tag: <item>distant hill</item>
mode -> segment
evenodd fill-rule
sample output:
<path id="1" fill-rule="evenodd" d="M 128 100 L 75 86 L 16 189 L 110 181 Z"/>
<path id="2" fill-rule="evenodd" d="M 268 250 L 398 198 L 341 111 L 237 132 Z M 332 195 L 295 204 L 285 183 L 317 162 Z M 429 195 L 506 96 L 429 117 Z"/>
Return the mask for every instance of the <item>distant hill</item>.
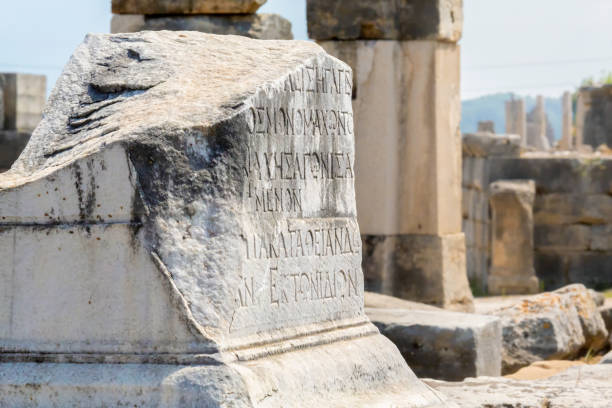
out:
<path id="1" fill-rule="evenodd" d="M 492 120 L 495 124 L 496 133 L 505 133 L 505 101 L 510 100 L 514 94 L 510 93 L 499 93 L 497 94 L 487 95 L 472 99 L 462 100 L 462 109 L 461 132 L 466 133 L 476 132 L 478 121 Z M 561 139 L 562 116 L 561 97 L 557 98 L 545 98 L 545 109 L 554 131 L 555 139 Z M 527 113 L 535 107 L 536 98 L 531 96 L 525 97 Z M 515 99 L 524 98 L 518 95 L 514 95 Z"/>

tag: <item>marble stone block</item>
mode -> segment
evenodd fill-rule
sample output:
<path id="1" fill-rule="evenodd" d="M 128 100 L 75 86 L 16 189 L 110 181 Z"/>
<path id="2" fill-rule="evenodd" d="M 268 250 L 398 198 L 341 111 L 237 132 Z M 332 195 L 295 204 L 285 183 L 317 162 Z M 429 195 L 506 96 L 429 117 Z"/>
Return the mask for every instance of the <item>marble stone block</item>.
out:
<path id="1" fill-rule="evenodd" d="M 227 15 L 210 15 L 152 16 L 121 14 L 114 14 L 111 21 L 111 32 L 114 33 L 143 31 L 147 30 L 196 31 L 207 33 L 225 35 L 239 35 L 251 38 L 268 40 L 275 39 L 293 39 L 290 21 L 276 14 L 263 14 Z"/>
<path id="2" fill-rule="evenodd" d="M 372 39 L 397 40 L 436 40 L 452 42 L 457 42 L 461 38 L 463 23 L 463 0 L 400 0 L 396 1 L 348 0 L 307 0 L 307 13 L 309 37 L 318 40 L 349 40 Z"/>
<path id="3" fill-rule="evenodd" d="M 201 14 L 250 14 L 254 12 L 267 1 L 265 0 L 112 0 L 112 12 L 116 14 L 134 14 L 155 15 L 160 14 L 164 15 Z"/>
<path id="4" fill-rule="evenodd" d="M 0 73 L 0 88 L 2 89 L 4 117 L 4 130 L 16 130 L 22 132 L 28 132 L 33 130 L 38 124 L 42 118 L 42 114 L 46 99 L 46 77 L 43 75 L 39 75 L 16 73 Z"/>
<path id="5" fill-rule="evenodd" d="M 492 242 L 491 265 L 488 278 L 488 290 L 490 294 L 522 294 L 537 293 L 539 289 L 539 283 L 534 271 L 533 204 L 535 197 L 535 182 L 528 180 L 501 180 L 492 183 L 489 189 L 489 196 L 491 212 L 491 228 Z"/>
<path id="6" fill-rule="evenodd" d="M 383 337 L 365 315 L 360 233 L 354 196 L 355 153 L 351 103 L 352 75 L 350 68 L 311 42 L 258 41 L 236 36 L 217 36 L 193 32 L 150 31 L 133 34 L 90 34 L 74 53 L 51 94 L 45 116 L 15 165 L 0 177 L 0 295 L 0 406 L 87 406 L 203 406 L 212 407 L 365 406 L 448 407 L 444 398 L 419 381 L 391 342 Z"/>
<path id="7" fill-rule="evenodd" d="M 505 102 L 505 111 L 506 133 L 509 134 L 519 135 L 522 146 L 527 146 L 527 124 L 525 102 L 523 99 L 517 100 L 513 99 Z"/>

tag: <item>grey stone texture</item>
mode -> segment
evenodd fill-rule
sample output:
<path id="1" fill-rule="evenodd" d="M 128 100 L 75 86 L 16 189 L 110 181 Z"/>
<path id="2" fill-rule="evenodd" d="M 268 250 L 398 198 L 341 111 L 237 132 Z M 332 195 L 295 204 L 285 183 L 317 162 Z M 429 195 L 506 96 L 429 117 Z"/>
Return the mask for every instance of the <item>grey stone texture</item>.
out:
<path id="1" fill-rule="evenodd" d="M 572 150 L 575 146 L 574 139 L 572 97 L 570 92 L 565 92 L 562 96 L 562 133 L 560 142 L 559 147 L 564 150 Z"/>
<path id="2" fill-rule="evenodd" d="M 466 379 L 462 382 L 447 382 L 432 380 L 426 380 L 427 384 L 444 393 L 461 408 L 542 408 L 546 407 L 555 408 L 608 408 L 612 399 L 612 387 L 610 387 L 610 378 L 612 374 L 612 366 L 599 364 L 573 367 L 564 372 L 546 379 L 536 380 L 517 380 L 505 378 L 495 378 L 487 377 Z"/>
<path id="3" fill-rule="evenodd" d="M 609 333 L 589 290 L 579 283 L 565 287 L 553 292 L 548 292 L 521 299 L 513 305 L 500 308 L 488 313 L 502 318 L 503 336 L 503 362 L 502 370 L 504 374 L 511 373 L 536 361 L 572 358 L 582 351 L 591 350 L 596 352 L 606 346 Z"/>
<path id="4" fill-rule="evenodd" d="M 30 132 L 37 126 L 41 119 L 46 99 L 46 77 L 43 75 L 38 75 L 18 73 L 0 73 L 0 89 L 2 89 L 4 119 L 3 130 L 16 130 L 22 132 Z"/>
<path id="5" fill-rule="evenodd" d="M 116 14 L 171 15 L 190 14 L 250 14 L 255 12 L 267 0 L 112 0 L 112 12 Z"/>
<path id="6" fill-rule="evenodd" d="M 527 146 L 527 121 L 525 103 L 526 102 L 522 99 L 515 100 L 514 98 L 505 102 L 505 112 L 506 134 L 510 134 L 519 135 L 522 146 Z"/>
<path id="7" fill-rule="evenodd" d="M 612 364 L 612 351 L 611 351 L 605 355 L 600 361 L 600 364 Z"/>
<path id="8" fill-rule="evenodd" d="M 473 311 L 473 299 L 465 273 L 465 243 L 463 234 L 446 235 L 442 236 L 417 234 L 387 235 L 363 235 L 363 265 L 366 290 L 377 292 L 456 311 Z M 449 278 L 439 278 L 441 270 Z"/>
<path id="9" fill-rule="evenodd" d="M 456 42 L 461 38 L 463 22 L 463 0 L 307 0 L 307 16 L 309 37 L 316 40 L 357 40 L 362 39 L 407 40 L 434 40 Z"/>
<path id="10" fill-rule="evenodd" d="M 502 331 L 499 317 L 443 311 L 406 310 L 398 309 L 366 309 L 366 314 L 382 333 L 396 345 L 407 362 L 419 378 L 432 378 L 450 381 L 460 381 L 467 377 L 496 376 L 501 375 L 501 346 Z"/>
<path id="11" fill-rule="evenodd" d="M 536 105 L 532 111 L 527 116 L 527 146 L 531 147 L 537 150 L 544 151 L 549 150 L 551 146 L 551 136 L 547 131 L 548 120 L 546 115 L 543 96 L 538 95 L 536 99 Z"/>
<path id="12" fill-rule="evenodd" d="M 364 298 L 365 307 L 368 308 L 393 309 L 418 310 L 440 311 L 444 310 L 433 306 L 427 304 L 410 301 L 403 299 L 374 292 L 365 291 Z"/>
<path id="13" fill-rule="evenodd" d="M 609 333 L 612 335 L 612 305 L 603 305 L 605 306 L 600 306 L 598 309 L 600 314 Z M 612 343 L 611 341 L 611 345 L 612 347 Z"/>
<path id="14" fill-rule="evenodd" d="M 0 282 L 0 309 L 0 406 L 139 406 L 277 407 L 298 406 L 447 406 L 443 397 L 420 382 L 401 357 L 396 347 L 380 334 L 364 313 L 360 236 L 354 194 L 354 140 L 351 103 L 352 79 L 351 69 L 312 42 L 258 41 L 236 36 L 216 36 L 194 32 L 148 31 L 134 34 L 88 35 L 72 56 L 52 92 L 45 115 L 19 159 L 8 172 L 0 174 Z M 329 73 L 321 82 L 313 75 Z"/>
<path id="15" fill-rule="evenodd" d="M 578 143 L 588 145 L 594 148 L 604 144 L 612 148 L 612 85 L 605 85 L 600 87 L 584 87 L 579 90 L 579 101 L 576 122 Z"/>
<path id="16" fill-rule="evenodd" d="M 30 137 L 30 132 L 21 132 L 6 130 L 0 130 L 0 172 L 3 171 L 8 170 L 24 149 Z"/>
<path id="17" fill-rule="evenodd" d="M 478 124 L 477 132 L 482 132 L 495 134 L 495 130 L 494 123 L 493 121 L 479 121 Z"/>
<path id="18" fill-rule="evenodd" d="M 495 295 L 518 294 L 533 294 L 539 291 L 539 282 L 535 274 L 533 257 L 534 251 L 534 242 L 533 205 L 535 197 L 535 183 L 531 180 L 499 180 L 489 185 L 489 199 L 491 219 L 491 265 L 488 277 L 488 293 Z"/>
<path id="19" fill-rule="evenodd" d="M 225 35 L 239 35 L 262 40 L 283 39 L 288 40 L 293 39 L 290 21 L 276 14 L 267 14 L 224 15 L 196 15 L 162 16 L 125 15 L 119 14 L 113 16 L 111 23 L 111 33 L 146 31 L 147 30 L 196 31 L 207 33 Z"/>

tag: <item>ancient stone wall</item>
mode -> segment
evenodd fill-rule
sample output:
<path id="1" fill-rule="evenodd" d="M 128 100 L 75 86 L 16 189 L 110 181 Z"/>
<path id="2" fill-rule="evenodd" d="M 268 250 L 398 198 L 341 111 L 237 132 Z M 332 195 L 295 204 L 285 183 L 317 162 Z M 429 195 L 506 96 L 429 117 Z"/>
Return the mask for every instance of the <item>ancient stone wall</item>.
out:
<path id="1" fill-rule="evenodd" d="M 580 89 L 578 98 L 579 102 L 577 112 L 577 137 L 582 144 L 589 145 L 595 148 L 605 143 L 608 147 L 612 146 L 612 85 L 607 85 L 600 87 L 585 87 Z"/>

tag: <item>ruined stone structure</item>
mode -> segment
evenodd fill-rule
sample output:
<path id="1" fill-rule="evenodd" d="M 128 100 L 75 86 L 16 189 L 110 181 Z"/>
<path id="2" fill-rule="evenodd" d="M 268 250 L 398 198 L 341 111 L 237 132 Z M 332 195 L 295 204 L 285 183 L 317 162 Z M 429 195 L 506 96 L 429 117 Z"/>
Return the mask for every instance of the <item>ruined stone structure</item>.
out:
<path id="1" fill-rule="evenodd" d="M 562 97 L 562 136 L 560 141 L 559 146 L 562 150 L 570 150 L 575 147 L 573 131 L 573 121 L 572 98 L 570 92 L 565 92 Z"/>
<path id="2" fill-rule="evenodd" d="M 458 204 L 461 199 L 461 168 L 459 70 L 460 53 L 457 43 L 461 36 L 462 22 L 462 0 L 432 1 L 374 2 L 363 0 L 308 0 L 307 5 L 309 35 L 331 54 L 346 62 L 353 68 L 354 80 L 353 108 L 355 112 L 356 160 L 355 172 L 358 215 L 364 246 L 364 266 L 367 289 L 453 309 L 470 310 L 473 305 L 465 271 L 465 239 L 461 229 L 461 212 Z"/>
<path id="3" fill-rule="evenodd" d="M 445 407 L 444 398 L 418 380 L 395 347 L 365 316 L 361 246 L 354 191 L 355 156 L 351 101 L 353 78 L 349 67 L 312 42 L 259 41 L 235 36 L 218 36 L 193 32 L 151 31 L 133 34 L 89 35 L 70 60 L 51 95 L 46 114 L 20 158 L 9 171 L 0 175 L 0 341 L 0 406 L 74 406 L 339 407 L 354 406 Z"/>
<path id="4" fill-rule="evenodd" d="M 111 23 L 111 33 L 151 30 L 197 31 L 206 33 L 240 35 L 258 39 L 293 39 L 291 24 L 287 19 L 275 14 L 255 14 L 256 10 L 267 1 L 265 0 L 112 0 L 112 10 L 114 14 Z"/>
<path id="5" fill-rule="evenodd" d="M 28 142 L 31 132 L 38 124 L 41 119 L 46 97 L 46 76 L 18 73 L 0 73 L 0 172 L 7 170 L 17 158 Z"/>
<path id="6" fill-rule="evenodd" d="M 521 146 L 527 146 L 527 124 L 525 102 L 523 99 L 513 99 L 505 102 L 505 110 L 506 134 L 513 135 L 520 135 Z"/>
<path id="7" fill-rule="evenodd" d="M 576 138 L 579 145 L 585 144 L 596 148 L 603 144 L 612 147 L 612 85 L 605 85 L 600 87 L 584 87 L 579 90 L 576 123 Z"/>
<path id="8" fill-rule="evenodd" d="M 549 150 L 552 144 L 552 135 L 548 134 L 547 129 L 547 116 L 545 111 L 544 100 L 543 96 L 538 95 L 536 99 L 536 105 L 532 111 L 527 116 L 527 146 L 535 148 L 537 150 Z"/>
<path id="9" fill-rule="evenodd" d="M 489 185 L 489 197 L 491 220 L 491 266 L 487 281 L 488 293 L 494 295 L 517 294 L 536 294 L 539 290 L 539 283 L 534 271 L 534 251 L 533 236 L 534 232 L 533 215 L 533 206 L 535 195 L 535 183 L 531 180 L 499 180 Z"/>
<path id="10" fill-rule="evenodd" d="M 591 288 L 603 288 L 612 286 L 612 270 L 608 267 L 612 261 L 612 198 L 610 194 L 612 183 L 612 156 L 574 153 L 570 156 L 551 153 L 527 153 L 520 157 L 518 151 L 505 157 L 499 157 L 488 148 L 499 137 L 482 134 L 478 139 L 464 137 L 464 147 L 463 182 L 465 199 L 463 206 L 467 246 L 468 272 L 470 278 L 482 289 L 489 273 L 490 251 L 482 248 L 490 248 L 490 234 L 475 230 L 476 221 L 490 212 L 485 196 L 475 194 L 487 183 L 507 179 L 534 180 L 536 189 L 534 205 L 534 266 L 538 277 L 544 289 L 553 289 L 572 283 L 582 283 Z M 488 255 L 489 262 L 484 261 L 484 254 Z M 474 151 L 483 152 L 479 157 Z"/>
<path id="11" fill-rule="evenodd" d="M 478 124 L 477 130 L 478 132 L 482 132 L 495 133 L 495 129 L 494 122 L 492 121 L 479 121 Z"/>

